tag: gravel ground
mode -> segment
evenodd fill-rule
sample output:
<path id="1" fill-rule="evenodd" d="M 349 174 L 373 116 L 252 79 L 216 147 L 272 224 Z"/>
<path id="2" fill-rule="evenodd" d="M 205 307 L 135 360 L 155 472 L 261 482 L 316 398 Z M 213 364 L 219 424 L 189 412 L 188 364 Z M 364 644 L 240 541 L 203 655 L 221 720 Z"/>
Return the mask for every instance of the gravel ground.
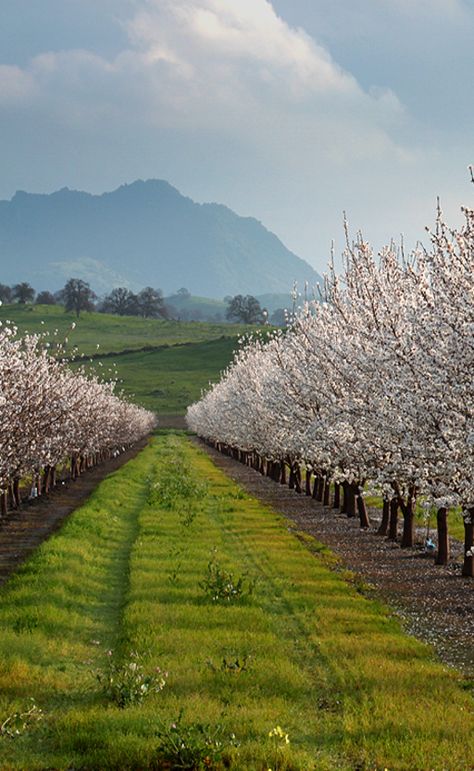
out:
<path id="1" fill-rule="evenodd" d="M 470 676 L 474 676 L 474 580 L 461 577 L 462 543 L 451 539 L 451 562 L 447 567 L 435 566 L 433 555 L 426 554 L 423 547 L 425 530 L 417 530 L 418 543 L 414 549 L 401 549 L 399 545 L 375 534 L 382 515 L 376 510 L 370 510 L 372 528 L 368 531 L 361 530 L 357 519 L 350 519 L 336 511 L 280 485 L 200 442 L 195 440 L 210 456 L 215 464 L 253 496 L 287 517 L 294 525 L 294 529 L 308 533 L 333 550 L 340 558 L 344 566 L 361 578 L 368 586 L 368 592 L 383 599 L 400 617 L 406 630 L 420 639 L 433 645 L 440 659 Z"/>

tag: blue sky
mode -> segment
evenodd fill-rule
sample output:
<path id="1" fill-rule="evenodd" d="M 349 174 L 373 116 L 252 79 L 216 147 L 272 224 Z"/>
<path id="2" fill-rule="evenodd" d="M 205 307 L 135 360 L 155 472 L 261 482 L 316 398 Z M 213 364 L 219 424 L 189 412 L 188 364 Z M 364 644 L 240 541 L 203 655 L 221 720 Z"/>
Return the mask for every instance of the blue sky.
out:
<path id="1" fill-rule="evenodd" d="M 0 0 L 0 198 L 9 198 L 19 189 L 46 193 L 65 186 L 101 193 L 138 178 L 164 178 L 198 201 L 224 202 L 241 214 L 256 216 L 320 271 L 325 268 L 332 238 L 342 250 L 342 210 L 346 210 L 352 231 L 360 229 L 376 248 L 402 232 L 408 247 L 424 236 L 424 226 L 432 224 L 437 194 L 451 223 L 460 223 L 459 208 L 474 198 L 466 168 L 474 159 L 474 83 L 473 72 L 474 2 L 467 0 L 196 0 Z"/>

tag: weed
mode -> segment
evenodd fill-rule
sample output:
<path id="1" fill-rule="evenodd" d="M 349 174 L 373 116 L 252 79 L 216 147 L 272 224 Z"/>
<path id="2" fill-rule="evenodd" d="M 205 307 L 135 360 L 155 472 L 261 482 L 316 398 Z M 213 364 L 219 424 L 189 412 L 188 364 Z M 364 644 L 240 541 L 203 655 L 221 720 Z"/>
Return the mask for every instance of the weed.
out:
<path id="1" fill-rule="evenodd" d="M 176 507 L 181 504 L 183 500 L 198 499 L 205 497 L 207 490 L 207 485 L 194 481 L 189 475 L 185 475 L 176 468 L 171 468 L 166 472 L 161 474 L 160 480 L 154 483 L 150 482 L 147 500 L 148 505 L 152 506 L 156 505 L 164 509 L 171 509 Z"/>
<path id="2" fill-rule="evenodd" d="M 17 711 L 9 715 L 0 725 L 0 736 L 4 737 L 15 738 L 24 734 L 30 727 L 43 719 L 44 715 L 43 711 L 37 706 L 34 698 L 30 698 L 28 707 L 23 710 Z"/>
<path id="3" fill-rule="evenodd" d="M 176 587 L 179 583 L 180 574 L 181 568 L 181 564 L 180 561 L 177 565 L 172 568 L 168 575 L 168 582 Z"/>
<path id="4" fill-rule="evenodd" d="M 170 769 L 194 771 L 206 768 L 215 768 L 217 763 L 221 762 L 226 750 L 238 746 L 234 734 L 227 736 L 220 724 L 214 726 L 202 723 L 194 723 L 184 724 L 182 709 L 177 719 L 170 724 L 160 723 L 157 732 L 159 743 L 157 751 L 159 760 L 168 764 Z"/>
<path id="5" fill-rule="evenodd" d="M 107 651 L 108 662 L 104 672 L 95 673 L 97 679 L 102 686 L 104 694 L 107 698 L 121 708 L 141 704 L 144 699 L 151 694 L 161 692 L 166 684 L 168 673 L 163 671 L 158 666 L 152 673 L 147 673 L 141 661 L 140 655 L 134 651 L 130 652 L 130 661 L 116 663 L 113 659 L 113 651 Z"/>
<path id="6" fill-rule="evenodd" d="M 249 663 L 250 659 L 250 655 L 244 655 L 243 657 L 235 656 L 235 658 L 228 659 L 224 657 L 219 668 L 217 668 L 211 660 L 207 660 L 207 664 L 210 669 L 215 672 L 219 671 L 227 673 L 238 674 L 249 671 L 250 667 Z"/>
<path id="7" fill-rule="evenodd" d="M 250 596 L 253 592 L 256 582 L 248 580 L 245 574 L 237 578 L 233 576 L 230 572 L 221 567 L 214 557 L 208 563 L 206 575 L 200 585 L 206 595 L 214 602 L 234 602 L 239 600 L 244 596 Z"/>

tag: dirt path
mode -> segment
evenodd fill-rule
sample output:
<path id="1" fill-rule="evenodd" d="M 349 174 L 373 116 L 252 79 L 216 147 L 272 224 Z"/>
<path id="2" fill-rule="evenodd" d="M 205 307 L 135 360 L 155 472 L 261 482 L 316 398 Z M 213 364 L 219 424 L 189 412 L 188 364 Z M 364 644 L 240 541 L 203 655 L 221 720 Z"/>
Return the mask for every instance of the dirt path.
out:
<path id="1" fill-rule="evenodd" d="M 102 480 L 129 460 L 136 456 L 147 443 L 146 438 L 126 452 L 95 468 L 87 471 L 74 482 L 70 481 L 61 484 L 47 496 L 24 503 L 21 510 L 9 513 L 7 517 L 0 520 L 0 586 L 22 564 L 35 549 L 55 531 L 59 529 L 67 517 L 87 499 Z"/>
<path id="2" fill-rule="evenodd" d="M 252 495 L 284 515 L 294 523 L 295 529 L 310 534 L 329 547 L 341 558 L 343 564 L 372 587 L 372 592 L 386 601 L 402 619 L 407 631 L 434 646 L 441 660 L 462 670 L 470 676 L 474 676 L 474 580 L 462 578 L 458 559 L 462 551 L 462 545 L 452 540 L 452 563 L 446 567 L 435 566 L 433 556 L 425 554 L 423 547 L 424 530 L 418 533 L 420 542 L 417 548 L 406 550 L 376 534 L 379 517 L 378 511 L 371 511 L 371 520 L 374 530 L 361 532 L 357 519 L 352 519 L 272 481 L 253 470 L 210 448 L 196 439 L 200 446 L 208 452 L 215 464 Z"/>

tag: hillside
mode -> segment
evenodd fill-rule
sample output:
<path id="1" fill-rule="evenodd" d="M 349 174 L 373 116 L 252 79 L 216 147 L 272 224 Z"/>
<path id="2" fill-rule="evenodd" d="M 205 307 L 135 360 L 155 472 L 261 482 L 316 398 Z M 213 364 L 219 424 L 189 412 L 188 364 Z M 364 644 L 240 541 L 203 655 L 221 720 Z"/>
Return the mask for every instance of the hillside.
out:
<path id="1" fill-rule="evenodd" d="M 1 283 L 9 284 L 26 280 L 38 289 L 58 290 L 70 276 L 86 279 L 99 294 L 108 291 L 115 286 L 127 286 L 136 291 L 146 285 L 162 288 L 167 295 L 184 286 L 196 295 L 219 298 L 236 294 L 288 293 L 295 280 L 302 287 L 305 281 L 314 284 L 320 279 L 312 268 L 286 248 L 280 240 L 255 219 L 240 217 L 225 206 L 213 203 L 197 204 L 164 181 L 148 180 L 125 185 L 112 192 L 98 195 L 64 189 L 49 195 L 17 192 L 11 201 L 0 201 L 0 253 L 2 265 Z"/>
<path id="2" fill-rule="evenodd" d="M 35 306 L 15 305 L 0 306 L 0 323 L 10 319 L 18 328 L 19 332 L 43 333 L 47 331 L 55 339 L 61 342 L 68 340 L 66 351 L 70 356 L 76 348 L 79 353 L 88 356 L 119 354 L 124 352 L 158 348 L 189 343 L 197 343 L 218 339 L 224 336 L 234 338 L 254 328 L 239 324 L 172 321 L 134 317 L 122 317 L 109 314 L 91 313 L 82 313 L 79 319 L 72 313 L 65 313 L 61 306 L 51 306 L 45 305 Z"/>

